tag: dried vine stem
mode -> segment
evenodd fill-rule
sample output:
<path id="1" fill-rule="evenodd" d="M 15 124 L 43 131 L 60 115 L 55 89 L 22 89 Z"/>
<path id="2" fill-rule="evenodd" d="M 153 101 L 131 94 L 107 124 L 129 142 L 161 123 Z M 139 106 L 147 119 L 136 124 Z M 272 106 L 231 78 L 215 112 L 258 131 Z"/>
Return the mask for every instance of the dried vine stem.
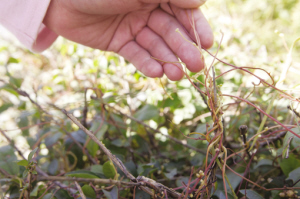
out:
<path id="1" fill-rule="evenodd" d="M 124 165 L 121 160 L 120 160 L 107 149 L 101 141 L 97 139 L 93 133 L 87 129 L 71 114 L 66 111 L 66 110 L 62 109 L 61 111 L 70 119 L 94 141 L 104 152 L 113 163 L 117 165 L 126 176 L 133 182 L 138 182 L 142 183 L 143 186 L 140 187 L 141 189 L 153 197 L 162 198 L 160 197 L 155 196 L 155 192 L 154 194 L 151 189 L 154 189 L 156 192 L 161 193 L 166 190 L 167 193 L 171 196 L 177 198 L 181 195 L 177 192 L 176 191 L 165 186 L 151 179 L 141 176 L 137 178 L 136 178 L 128 171 Z"/>
<path id="2" fill-rule="evenodd" d="M 226 96 L 239 99 L 240 100 L 245 102 L 255 108 L 268 117 L 281 126 L 286 130 L 290 132 L 296 136 L 296 137 L 300 138 L 300 135 L 299 135 L 290 129 L 286 127 L 287 126 L 283 124 L 276 119 L 270 115 L 268 114 L 260 108 L 249 101 L 244 99 L 237 96 L 230 95 L 226 94 L 221 94 L 224 96 Z M 257 136 L 256 134 L 255 136 Z"/>
<path id="3" fill-rule="evenodd" d="M 287 93 L 282 90 L 281 90 L 274 86 L 274 81 L 270 75 L 271 74 L 267 73 L 270 77 L 271 78 L 273 83 L 271 84 L 267 82 L 263 79 L 259 77 L 253 73 L 248 70 L 244 69 L 247 68 L 257 69 L 259 68 L 247 67 L 238 67 L 232 64 L 226 62 L 216 57 L 216 59 L 222 63 L 232 67 L 235 69 L 238 69 L 248 73 L 260 80 L 260 82 L 276 90 L 281 93 L 282 93 L 282 96 L 293 101 L 295 101 L 300 102 L 300 99 L 298 98 L 296 98 L 291 95 Z M 202 50 L 205 50 L 209 55 L 214 56 L 212 53 L 205 49 Z M 264 69 L 259 69 L 262 70 Z"/>

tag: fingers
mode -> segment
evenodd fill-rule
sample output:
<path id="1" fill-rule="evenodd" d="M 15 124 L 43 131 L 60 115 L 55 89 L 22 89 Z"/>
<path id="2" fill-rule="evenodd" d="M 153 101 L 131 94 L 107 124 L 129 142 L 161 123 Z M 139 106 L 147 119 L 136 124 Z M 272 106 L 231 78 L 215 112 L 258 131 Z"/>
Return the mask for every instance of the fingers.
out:
<path id="1" fill-rule="evenodd" d="M 118 53 L 133 64 L 140 71 L 145 75 L 149 77 L 161 77 L 165 73 L 168 78 L 173 81 L 179 80 L 183 77 L 183 73 L 180 64 L 176 64 L 161 62 L 150 57 L 151 56 L 161 60 L 164 60 L 170 62 L 178 62 L 177 58 L 161 38 L 156 34 L 148 28 L 144 28 L 137 36 L 136 41 L 131 41 L 126 44 Z"/>
<path id="2" fill-rule="evenodd" d="M 118 53 L 119 54 L 129 61 L 141 72 L 145 75 L 149 77 L 155 78 L 156 77 L 162 77 L 163 75 L 163 69 L 161 65 L 156 60 L 152 59 L 150 54 L 143 48 L 134 41 L 130 41 L 124 45 L 120 50 Z"/>
<path id="3" fill-rule="evenodd" d="M 160 9 L 155 9 L 157 10 L 153 11 L 148 21 L 148 25 L 150 28 L 152 30 L 161 37 L 172 51 L 186 64 L 188 69 L 193 72 L 197 72 L 201 70 L 204 66 L 203 59 L 202 61 L 200 53 L 194 45 L 190 43 L 192 41 L 186 33 L 182 27 L 175 18 Z M 183 36 L 183 37 L 177 32 L 174 30 L 179 29 Z M 190 40 L 189 42 L 184 39 Z"/>
<path id="4" fill-rule="evenodd" d="M 187 9 L 196 8 L 197 8 L 202 5 L 207 1 L 205 0 L 170 0 L 170 3 L 178 7 Z"/>
<path id="5" fill-rule="evenodd" d="M 191 9 L 192 8 L 196 8 L 200 6 L 206 2 L 206 0 L 140 0 L 140 2 L 147 3 L 170 3 L 175 5 L 181 8 Z"/>
<path id="6" fill-rule="evenodd" d="M 159 36 L 150 29 L 146 27 L 137 35 L 136 40 L 139 45 L 147 50 L 153 57 L 169 62 L 178 62 L 178 59 L 167 45 L 160 36 Z M 162 64 L 164 72 L 169 79 L 173 81 L 179 80 L 183 77 L 183 73 L 181 67 L 179 63 L 173 64 L 172 63 L 160 62 L 160 64 Z"/>
<path id="7" fill-rule="evenodd" d="M 193 39 L 195 42 L 195 38 L 194 31 L 191 25 L 192 19 L 193 17 L 194 19 L 195 27 L 197 32 L 199 35 L 201 43 L 201 47 L 206 49 L 211 47 L 213 44 L 213 39 L 214 41 L 212 30 L 208 22 L 204 16 L 200 9 L 187 10 L 181 9 L 173 5 L 171 5 L 171 9 L 174 14 L 175 14 L 176 18 L 186 29 L 189 33 L 190 37 L 191 35 Z"/>

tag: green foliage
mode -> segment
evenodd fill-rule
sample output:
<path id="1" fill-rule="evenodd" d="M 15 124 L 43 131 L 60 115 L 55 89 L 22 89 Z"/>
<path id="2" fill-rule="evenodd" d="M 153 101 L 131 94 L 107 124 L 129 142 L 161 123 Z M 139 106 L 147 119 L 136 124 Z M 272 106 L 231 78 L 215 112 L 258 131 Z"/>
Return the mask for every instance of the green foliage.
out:
<path id="1" fill-rule="evenodd" d="M 134 177 L 141 175 L 150 178 L 171 188 L 182 187 L 176 191 L 182 192 L 188 183 L 197 179 L 196 173 L 206 168 L 206 161 L 210 164 L 211 154 L 206 158 L 208 143 L 201 134 L 206 134 L 213 126 L 211 114 L 206 104 L 201 96 L 186 78 L 178 82 L 172 82 L 163 77 L 162 83 L 167 93 L 165 93 L 159 80 L 146 78 L 122 58 L 114 54 L 84 47 L 60 38 L 52 47 L 43 54 L 34 54 L 23 48 L 17 47 L 0 35 L 0 128 L 11 141 L 0 135 L 0 182 L 1 190 L 0 197 L 20 198 L 27 190 L 32 198 L 68 198 L 79 197 L 78 191 L 72 192 L 69 188 L 75 188 L 73 181 L 62 181 L 68 188 L 60 188 L 51 181 L 39 181 L 40 174 L 37 168 L 51 176 L 90 179 L 92 182 L 79 182 L 85 195 L 90 198 L 132 198 L 134 193 L 136 198 L 152 198 L 142 190 L 115 185 L 92 183 L 93 179 L 111 179 L 129 181 L 124 173 L 110 161 L 97 144 L 63 114 L 60 109 L 65 109 L 76 116 L 125 166 Z M 289 48 L 300 33 L 299 14 L 300 2 L 295 0 L 289 1 L 270 0 L 256 1 L 246 0 L 226 1 L 215 1 L 211 0 L 202 9 L 214 29 L 216 42 L 210 51 L 215 54 L 221 35 L 217 30 L 222 30 L 224 37 L 217 56 L 230 64 L 263 68 L 278 81 L 286 63 L 288 50 L 285 49 L 283 39 Z M 250 140 L 258 130 L 263 116 L 254 108 L 238 100 L 222 96 L 224 127 L 223 143 L 231 157 L 227 160 L 226 164 L 241 176 L 226 169 L 226 175 L 238 198 L 279 198 L 281 192 L 274 188 L 298 186 L 300 164 L 299 150 L 300 140 L 297 136 L 278 127 L 270 129 L 278 124 L 268 118 L 263 128 L 270 127 L 258 137 L 258 141 L 251 153 L 251 161 L 244 149 L 244 144 L 239 129 L 240 125 L 248 125 L 246 139 Z M 254 88 L 252 82 L 259 84 L 258 79 L 240 69 L 225 73 L 233 68 L 220 62 L 215 62 L 216 75 L 224 75 L 216 80 L 222 94 L 230 94 L 245 98 L 265 111 L 272 100 L 276 96 L 270 114 L 284 124 L 295 124 L 297 116 L 285 107 L 292 101 L 279 95 L 277 91 L 261 84 Z M 295 43 L 292 55 L 293 61 L 281 88 L 299 99 L 299 57 L 296 56 L 300 49 L 299 44 Z M 212 198 L 226 198 L 222 173 L 219 167 L 216 172 L 215 187 Z M 253 69 L 248 70 L 271 83 L 270 78 L 265 74 Z M 207 66 L 211 65 L 212 57 L 203 51 Z M 228 199 L 235 197 L 226 181 Z M 243 176 L 262 187 L 257 187 L 241 178 Z M 292 126 L 292 130 L 299 135 L 299 127 Z M 21 150 L 25 159 L 20 156 L 14 146 Z M 180 142 L 185 143 L 199 151 L 183 146 Z M 201 75 L 197 79 L 203 82 L 205 77 Z M 21 91 L 26 91 L 32 100 L 27 97 Z M 218 155 L 224 161 L 225 153 Z M 29 178 L 34 180 L 29 187 Z M 208 136 L 213 139 L 214 131 Z M 168 137 L 176 138 L 180 143 L 175 141 Z M 300 111 L 295 102 L 296 111 Z"/>
<path id="2" fill-rule="evenodd" d="M 81 178 L 98 178 L 98 177 L 94 172 L 83 170 L 77 170 L 79 171 L 74 171 L 67 173 L 66 172 L 66 176 Z"/>
<path id="3" fill-rule="evenodd" d="M 116 187 L 112 187 L 114 188 L 110 191 L 103 190 L 104 194 L 107 198 L 108 199 L 118 199 L 118 188 Z"/>
<path id="4" fill-rule="evenodd" d="M 27 167 L 29 163 L 28 160 L 21 160 L 17 162 L 18 165 L 26 167 L 26 165 Z"/>
<path id="5" fill-rule="evenodd" d="M 0 168 L 6 171 L 8 174 L 13 175 L 18 175 L 20 169 L 16 161 L 17 161 L 17 157 L 14 153 L 14 151 L 12 147 L 8 145 L 0 148 Z"/>
<path id="6" fill-rule="evenodd" d="M 28 162 L 31 162 L 32 158 L 38 149 L 38 147 L 37 147 L 29 153 L 28 158 Z"/>
<path id="7" fill-rule="evenodd" d="M 240 190 L 240 194 L 241 192 L 244 196 L 245 194 L 247 198 L 250 199 L 264 199 L 263 197 L 256 192 L 250 189 L 246 190 Z"/>
<path id="8" fill-rule="evenodd" d="M 116 174 L 116 173 L 113 163 L 110 161 L 108 161 L 104 163 L 103 166 L 103 171 L 104 175 L 108 178 L 114 179 Z"/>
<path id="9" fill-rule="evenodd" d="M 84 194 L 86 196 L 90 198 L 96 198 L 96 194 L 94 190 L 91 186 L 87 185 L 83 185 L 85 186 L 81 187 Z"/>
<path id="10" fill-rule="evenodd" d="M 143 121 L 152 119 L 153 117 L 158 116 L 159 113 L 158 108 L 153 105 L 149 105 L 147 104 L 144 106 L 135 113 L 134 116 L 137 120 Z"/>
<path id="11" fill-rule="evenodd" d="M 298 159 L 295 155 L 291 154 L 286 160 L 285 158 L 280 161 L 280 163 L 279 163 L 282 170 L 285 175 L 288 176 L 289 173 L 295 169 L 299 167 L 300 167 L 300 162 L 299 157 Z"/>

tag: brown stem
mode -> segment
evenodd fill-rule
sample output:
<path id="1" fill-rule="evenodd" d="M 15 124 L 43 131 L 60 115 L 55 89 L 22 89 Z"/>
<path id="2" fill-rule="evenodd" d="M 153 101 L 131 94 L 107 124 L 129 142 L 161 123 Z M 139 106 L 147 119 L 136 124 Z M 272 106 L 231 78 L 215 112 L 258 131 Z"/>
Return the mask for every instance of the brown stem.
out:
<path id="1" fill-rule="evenodd" d="M 140 176 L 136 179 L 126 168 L 124 165 L 121 160 L 120 160 L 107 149 L 101 141 L 97 139 L 93 133 L 85 128 L 74 116 L 66 111 L 67 110 L 62 109 L 61 111 L 70 119 L 82 130 L 100 147 L 112 162 L 118 166 L 121 170 L 130 180 L 134 182 L 138 182 L 142 181 L 146 177 Z M 155 195 L 149 187 L 160 193 L 162 189 L 167 191 L 171 189 L 151 179 L 149 179 L 144 185 L 148 186 L 146 187 L 142 186 L 141 189 L 153 197 Z M 173 195 L 179 196 L 181 195 L 177 192 L 175 191 L 170 193 L 174 194 Z"/>
<path id="2" fill-rule="evenodd" d="M 76 180 L 75 183 L 75 184 L 77 188 L 79 191 L 80 195 L 82 199 L 86 199 L 86 198 L 80 186 Z"/>
<path id="3" fill-rule="evenodd" d="M 105 179 L 93 178 L 95 179 L 87 178 L 78 178 L 70 177 L 52 176 L 46 176 L 48 177 L 42 176 L 38 176 L 37 179 L 37 181 L 69 181 L 85 182 L 99 184 L 108 184 L 120 186 L 122 185 L 125 186 L 139 186 L 141 185 L 140 183 L 121 181 L 117 180 Z"/>

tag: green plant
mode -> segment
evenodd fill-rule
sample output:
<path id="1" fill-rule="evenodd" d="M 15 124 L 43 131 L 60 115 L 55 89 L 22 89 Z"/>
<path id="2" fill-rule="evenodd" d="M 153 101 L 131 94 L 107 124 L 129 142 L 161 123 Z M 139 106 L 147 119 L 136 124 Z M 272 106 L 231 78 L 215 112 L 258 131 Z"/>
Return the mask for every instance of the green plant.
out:
<path id="1" fill-rule="evenodd" d="M 235 1 L 209 2 L 206 8 L 215 30 L 221 28 L 224 36 L 216 32 L 216 38 L 223 38 L 222 42 L 218 42 L 210 51 L 201 52 L 208 66 L 201 74 L 186 73 L 186 78 L 179 82 L 171 82 L 163 78 L 161 80 L 145 78 L 122 58 L 112 54 L 91 49 L 70 42 L 59 40 L 54 47 L 43 55 L 36 55 L 7 43 L 0 47 L 1 79 L 0 98 L 1 108 L 0 169 L 1 197 L 18 198 L 30 194 L 32 198 L 72 198 L 76 197 L 101 198 L 149 198 L 155 194 L 157 198 L 189 198 L 205 198 L 209 195 L 213 198 L 265 198 L 298 197 L 299 179 L 299 136 L 298 117 L 299 85 L 288 71 L 285 76 L 281 76 L 282 67 L 289 66 L 291 72 L 296 74 L 299 60 L 293 53 L 300 51 L 296 42 L 286 53 L 283 40 L 290 45 L 297 36 L 298 24 L 285 19 L 297 18 L 297 9 L 300 5 L 298 1 L 272 1 L 267 0 L 259 2 L 239 0 Z M 39 146 L 34 161 L 23 154 Z M 287 35 L 293 35 L 284 40 L 273 32 L 275 28 Z M 30 173 L 30 178 L 21 175 L 25 172 Z M 231 23 L 226 23 L 225 18 L 230 18 Z M 294 33 L 283 27 L 290 27 Z"/>

